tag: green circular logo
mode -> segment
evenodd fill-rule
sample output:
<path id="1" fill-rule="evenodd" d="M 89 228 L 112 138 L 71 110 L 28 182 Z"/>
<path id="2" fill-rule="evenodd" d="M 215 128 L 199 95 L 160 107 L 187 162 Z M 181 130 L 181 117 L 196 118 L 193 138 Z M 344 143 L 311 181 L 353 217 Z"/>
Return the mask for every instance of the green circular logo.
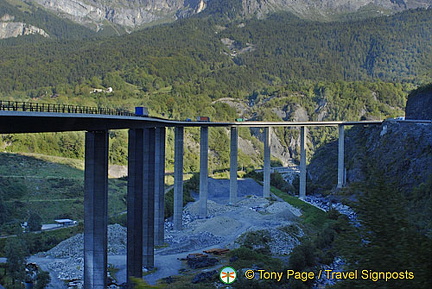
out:
<path id="1" fill-rule="evenodd" d="M 223 283 L 227 284 L 231 284 L 236 280 L 237 274 L 234 268 L 230 267 L 223 267 L 220 272 L 220 279 Z"/>

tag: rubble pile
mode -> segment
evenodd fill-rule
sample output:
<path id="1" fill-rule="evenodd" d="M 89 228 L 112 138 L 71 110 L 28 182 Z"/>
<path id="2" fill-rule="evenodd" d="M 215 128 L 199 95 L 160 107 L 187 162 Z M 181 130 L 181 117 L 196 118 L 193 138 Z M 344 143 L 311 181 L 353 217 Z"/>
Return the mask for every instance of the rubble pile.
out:
<path id="1" fill-rule="evenodd" d="M 303 233 L 289 227 L 294 225 L 295 219 L 301 214 L 299 210 L 284 202 L 273 201 L 253 195 L 242 199 L 234 205 L 226 205 L 209 200 L 207 205 L 208 211 L 208 218 L 199 218 L 200 202 L 191 203 L 186 206 L 182 214 L 183 230 L 173 230 L 173 222 L 165 220 L 165 243 L 169 246 L 156 249 L 156 255 L 172 255 L 174 259 L 176 254 L 187 252 L 197 252 L 217 246 L 221 248 L 230 248 L 236 246 L 236 239 L 243 233 L 247 231 L 265 230 L 269 232 L 271 239 L 269 246 L 272 253 L 276 255 L 288 255 L 299 242 L 298 240 Z M 83 257 L 83 234 L 79 234 L 64 241 L 41 256 L 53 259 L 49 266 L 49 270 L 61 280 L 78 280 L 82 279 L 84 266 Z M 108 255 L 126 255 L 127 246 L 127 231 L 125 227 L 117 224 L 108 226 Z M 125 265 L 120 263 L 112 264 L 116 267 Z M 213 261 L 211 257 L 205 261 Z M 117 280 L 122 282 L 125 280 Z"/>
<path id="2" fill-rule="evenodd" d="M 236 206 L 256 207 L 261 207 L 263 208 L 268 206 L 270 202 L 268 199 L 256 196 L 257 195 L 252 195 L 247 198 L 245 198 L 236 203 Z"/>
<path id="3" fill-rule="evenodd" d="M 271 238 L 271 239 L 268 245 L 269 245 L 272 254 L 275 255 L 289 255 L 295 246 L 299 245 L 300 243 L 299 238 L 292 235 L 279 228 L 275 229 L 270 229 L 268 230 L 270 234 Z"/>
<path id="4" fill-rule="evenodd" d="M 241 223 L 237 220 L 227 217 L 223 216 L 219 216 L 211 219 L 205 220 L 197 220 L 194 225 L 192 231 L 197 233 L 202 232 L 208 232 L 214 235 L 219 236 L 225 236 L 227 231 L 233 231 L 238 229 L 241 227 Z"/>
<path id="5" fill-rule="evenodd" d="M 348 206 L 333 200 L 327 200 L 329 199 L 318 195 L 315 196 L 306 196 L 304 200 L 306 202 L 324 211 L 329 211 L 330 209 L 334 209 L 338 211 L 340 213 L 347 216 L 352 222 L 356 222 L 357 220 L 357 216 L 354 210 L 353 210 Z"/>
<path id="6" fill-rule="evenodd" d="M 288 213 L 290 213 L 297 217 L 298 217 L 302 214 L 300 209 L 298 209 L 286 202 L 276 202 L 266 207 L 266 212 L 273 214 Z"/>
<path id="7" fill-rule="evenodd" d="M 215 216 L 220 215 L 232 210 L 232 207 L 225 205 L 216 203 L 215 201 L 209 200 L 207 202 L 207 215 L 209 218 Z M 193 216 L 196 218 L 198 218 L 200 208 L 200 204 L 198 200 L 197 202 L 190 203 L 186 206 L 184 210 L 184 214 Z"/>
<path id="8" fill-rule="evenodd" d="M 185 252 L 192 251 L 215 245 L 220 243 L 221 238 L 216 236 L 209 232 L 203 232 L 195 234 L 172 234 L 168 232 L 165 235 L 165 242 L 171 245 L 167 248 L 161 249 L 158 253 L 165 255 Z"/>
<path id="9" fill-rule="evenodd" d="M 78 234 L 63 241 L 55 247 L 46 252 L 45 254 L 50 257 L 57 258 L 71 258 L 71 259 L 83 257 L 84 241 L 84 234 Z M 108 225 L 108 255 L 115 255 L 126 254 L 126 237 L 127 233 L 126 228 L 118 224 Z"/>
<path id="10" fill-rule="evenodd" d="M 84 260 L 81 256 L 80 258 L 69 258 L 60 260 L 56 260 L 49 264 L 48 267 L 51 272 L 54 272 L 58 279 L 63 280 L 73 280 L 82 279 L 83 277 L 84 264 Z"/>
<path id="11" fill-rule="evenodd" d="M 182 226 L 183 228 L 187 228 L 188 227 L 190 223 L 199 218 L 197 214 L 191 214 L 188 210 L 184 209 L 182 215 Z M 165 219 L 164 228 L 166 232 L 173 231 L 174 229 L 174 224 L 171 218 L 166 220 Z"/>

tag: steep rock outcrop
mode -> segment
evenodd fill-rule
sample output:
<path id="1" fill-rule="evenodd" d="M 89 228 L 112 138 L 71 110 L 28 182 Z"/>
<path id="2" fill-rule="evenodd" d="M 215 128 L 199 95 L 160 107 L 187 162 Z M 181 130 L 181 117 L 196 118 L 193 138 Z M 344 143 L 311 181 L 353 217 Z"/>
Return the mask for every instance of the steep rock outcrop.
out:
<path id="1" fill-rule="evenodd" d="M 365 181 L 373 168 L 379 170 L 385 180 L 396 185 L 402 192 L 408 192 L 427 180 L 432 173 L 432 131 L 432 124 L 420 124 L 391 120 L 385 122 L 381 125 L 361 127 L 354 127 L 347 132 L 345 140 L 345 156 L 346 178 L 347 184 Z M 315 184 L 314 191 L 318 193 L 335 188 L 337 181 L 337 157 L 338 145 L 337 140 L 317 150 L 308 167 L 308 173 Z"/>
<path id="2" fill-rule="evenodd" d="M 431 216 L 432 212 L 431 190 L 432 186 L 432 123 L 418 123 L 390 120 L 381 125 L 351 128 L 345 140 L 345 160 L 347 180 L 347 187 L 337 197 L 346 197 L 351 200 L 357 199 L 358 195 L 368 190 L 367 184 L 373 185 L 379 180 L 384 182 L 390 189 L 400 191 L 404 201 L 404 206 L 409 214 L 410 221 L 422 231 L 432 236 Z M 321 193 L 333 191 L 337 181 L 337 153 L 338 145 L 336 140 L 317 151 L 308 168 L 308 172 L 313 182 L 308 184 L 308 193 Z M 363 185 L 359 190 L 358 183 Z"/>
<path id="3" fill-rule="evenodd" d="M 201 12 L 205 7 L 205 2 L 202 0 L 110 0 L 103 1 L 99 0 L 37 0 L 31 0 L 46 8 L 74 21 L 98 30 L 102 29 L 105 21 L 109 21 L 127 28 L 128 30 L 132 30 L 146 24 L 156 21 L 167 21 Z"/>
<path id="4" fill-rule="evenodd" d="M 429 7 L 432 3 L 427 0 L 422 1 L 412 0 L 358 0 L 354 1 L 344 0 L 304 0 L 300 1 L 296 0 L 268 0 L 264 1 L 256 0 L 242 0 L 243 11 L 245 15 L 257 15 L 258 17 L 275 11 L 281 11 L 283 10 L 290 11 L 301 17 L 308 18 L 326 18 L 339 13 L 354 12 L 368 5 L 372 5 L 380 10 L 399 11 L 406 9 L 418 8 L 420 7 L 425 8 Z"/>
<path id="5" fill-rule="evenodd" d="M 10 15 L 6 14 L 0 18 L 0 39 L 2 39 L 20 36 L 38 34 L 44 37 L 49 37 L 49 35 L 42 29 L 35 26 L 31 25 L 21 22 L 14 22 L 14 17 Z"/>
<path id="6" fill-rule="evenodd" d="M 432 120 L 432 84 L 421 88 L 417 90 L 412 92 L 408 97 L 406 108 L 406 119 L 427 120 Z"/>
<path id="7" fill-rule="evenodd" d="M 277 11 L 289 11 L 301 17 L 313 19 L 330 19 L 334 15 L 339 13 L 354 12 L 368 5 L 373 5 L 375 11 L 381 13 L 421 7 L 426 8 L 432 5 L 431 0 L 303 0 L 230 0 L 232 5 L 227 5 L 227 1 L 221 0 L 28 0 L 69 19 L 97 30 L 102 29 L 107 21 L 120 25 L 130 31 L 148 23 L 170 21 L 180 18 L 184 18 L 202 12 L 208 5 L 212 5 L 215 14 L 233 7 L 240 7 L 236 13 L 247 17 L 252 15 L 262 17 L 269 13 Z"/>

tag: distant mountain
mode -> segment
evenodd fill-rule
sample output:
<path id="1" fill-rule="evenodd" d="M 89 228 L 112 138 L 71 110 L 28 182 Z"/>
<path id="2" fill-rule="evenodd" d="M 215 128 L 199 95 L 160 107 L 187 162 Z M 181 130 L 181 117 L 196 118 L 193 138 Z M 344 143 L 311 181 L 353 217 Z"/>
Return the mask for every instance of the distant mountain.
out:
<path id="1" fill-rule="evenodd" d="M 8 14 L 4 14 L 0 19 L 0 39 L 20 36 L 27 35 L 31 35 L 38 34 L 44 37 L 50 37 L 43 29 L 21 22 L 16 22 L 15 17 Z"/>
<path id="2" fill-rule="evenodd" d="M 327 21 L 334 20 L 371 17 L 381 15 L 386 15 L 407 9 L 426 8 L 432 5 L 432 0 L 297 0 L 269 0 L 265 1 L 257 0 L 71 0 L 28 0 L 24 1 L 18 0 L 1 0 L 0 2 L 6 2 L 24 11 L 29 12 L 27 6 L 40 7 L 60 17 L 67 19 L 96 31 L 107 30 L 111 33 L 121 33 L 125 31 L 129 32 L 147 26 L 170 22 L 202 13 L 204 15 L 212 17 L 244 18 L 253 17 L 263 18 L 270 13 L 281 11 L 289 11 L 302 18 Z"/>
<path id="3" fill-rule="evenodd" d="M 361 9 L 365 9 L 372 13 L 385 14 L 400 11 L 407 9 L 420 8 L 418 7 L 426 8 L 432 4 L 432 1 L 428 0 L 412 1 L 414 0 L 357 0 L 355 1 L 347 0 L 273 0 L 265 1 L 265 4 L 258 0 L 242 0 L 243 13 L 259 15 L 279 10 L 285 10 L 290 11 L 299 16 L 305 18 L 313 18 L 330 19 L 339 14 L 359 11 Z"/>
<path id="4" fill-rule="evenodd" d="M 31 0 L 28 2 L 33 2 L 38 4 L 46 9 L 55 13 L 60 16 L 67 18 L 77 23 L 87 26 L 94 30 L 98 31 L 112 24 L 124 27 L 128 32 L 150 23 L 155 24 L 174 21 L 179 18 L 184 18 L 202 11 L 206 6 L 205 0 L 107 0 Z"/>
<path id="5" fill-rule="evenodd" d="M 27 35 L 24 39 L 28 42 L 40 36 L 52 39 L 68 39 L 94 37 L 96 32 L 84 26 L 63 18 L 57 16 L 33 3 L 20 1 L 0 0 L 0 39 L 11 38 L 8 42 L 23 42 L 23 38 L 17 36 Z M 104 33 L 111 35 L 115 33 L 112 29 L 105 29 Z"/>

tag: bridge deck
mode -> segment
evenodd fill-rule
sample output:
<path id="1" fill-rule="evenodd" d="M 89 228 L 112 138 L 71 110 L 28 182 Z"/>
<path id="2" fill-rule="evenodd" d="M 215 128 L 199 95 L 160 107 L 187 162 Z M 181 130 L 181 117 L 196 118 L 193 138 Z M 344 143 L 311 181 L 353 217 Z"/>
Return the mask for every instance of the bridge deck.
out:
<path id="1" fill-rule="evenodd" d="M 233 122 L 202 122 L 180 121 L 149 117 L 112 115 L 68 113 L 46 112 L 10 111 L 0 111 L 0 133 L 25 133 L 48 132 L 79 131 L 92 131 L 116 129 L 145 128 L 143 127 L 174 127 L 178 126 L 191 127 L 199 127 L 203 126 L 214 127 L 230 127 L 234 126 L 241 127 L 288 127 L 311 126 L 366 125 L 372 125 L 381 124 L 383 121 L 322 121 L 300 122 L 271 122 L 255 121 Z"/>

